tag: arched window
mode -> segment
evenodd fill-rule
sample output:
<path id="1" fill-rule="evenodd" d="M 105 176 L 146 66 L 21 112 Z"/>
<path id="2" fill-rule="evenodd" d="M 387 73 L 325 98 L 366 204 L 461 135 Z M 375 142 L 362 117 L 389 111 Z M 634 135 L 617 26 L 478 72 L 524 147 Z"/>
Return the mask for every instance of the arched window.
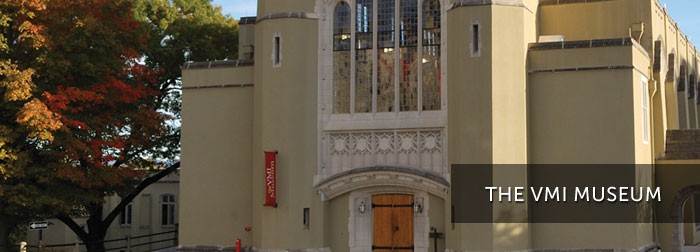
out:
<path id="1" fill-rule="evenodd" d="M 171 227 L 175 225 L 175 196 L 171 194 L 163 194 L 165 195 L 161 195 L 161 222 L 162 226 L 167 227 Z"/>
<path id="2" fill-rule="evenodd" d="M 698 81 L 695 87 L 696 89 L 696 98 L 695 102 L 700 105 L 700 81 Z"/>
<path id="3" fill-rule="evenodd" d="M 668 69 L 666 77 L 666 82 L 674 82 L 675 80 L 675 53 L 675 49 L 672 49 L 672 51 L 668 56 L 668 62 L 667 60 L 668 65 Z"/>
<path id="4" fill-rule="evenodd" d="M 695 83 L 695 73 L 691 73 L 689 76 L 688 85 L 688 99 L 695 99 L 695 90 L 696 92 Z"/>
<path id="5" fill-rule="evenodd" d="M 662 63 L 663 47 L 663 40 L 662 42 L 660 35 L 659 37 L 654 43 L 654 58 L 653 71 L 656 72 L 660 72 L 661 70 Z"/>
<path id="6" fill-rule="evenodd" d="M 334 96 L 333 113 L 350 113 L 350 72 L 351 68 L 350 63 L 351 53 L 350 51 L 351 47 L 350 8 L 348 4 L 344 2 L 340 2 L 336 7 L 334 12 L 333 59 L 333 69 L 333 90 Z"/>
<path id="7" fill-rule="evenodd" d="M 349 4 L 342 2 L 335 6 L 333 22 L 333 110 L 334 114 L 352 113 L 397 112 L 441 109 L 441 67 L 440 63 L 441 21 L 441 9 L 439 0 L 351 0 L 354 9 L 351 13 Z M 355 25 L 354 29 L 350 28 L 348 20 L 353 20 Z M 354 56 L 354 62 L 347 61 Z"/>
<path id="8" fill-rule="evenodd" d="M 687 69 L 687 64 L 685 60 L 686 59 L 682 59 L 680 66 L 678 79 L 677 80 L 677 92 L 685 92 L 687 83 L 686 84 L 687 77 L 686 79 Z"/>
<path id="9" fill-rule="evenodd" d="M 441 73 L 440 51 L 441 35 L 441 16 L 439 0 L 425 0 L 423 7 L 423 41 L 422 45 L 423 49 L 422 56 L 422 93 L 423 97 L 422 102 L 422 110 L 441 110 L 441 92 L 440 87 Z"/>

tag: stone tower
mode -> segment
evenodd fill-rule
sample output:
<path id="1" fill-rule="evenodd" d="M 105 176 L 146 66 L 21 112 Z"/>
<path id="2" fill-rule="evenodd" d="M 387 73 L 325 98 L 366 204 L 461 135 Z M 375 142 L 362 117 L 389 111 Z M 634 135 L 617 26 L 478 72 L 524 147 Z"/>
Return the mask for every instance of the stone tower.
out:
<path id="1" fill-rule="evenodd" d="M 448 106 L 449 164 L 528 164 L 527 131 L 527 100 L 526 87 L 527 75 L 526 68 L 528 44 L 536 41 L 536 14 L 538 7 L 538 1 L 454 1 L 447 11 L 447 51 Z M 530 233 L 527 224 L 504 224 L 497 227 L 493 224 L 457 224 L 455 228 L 448 231 L 447 247 L 460 248 L 470 250 L 529 250 Z M 527 171 L 496 171 L 493 176 L 494 183 L 510 183 L 527 184 Z M 527 208 L 525 204 L 510 206 L 506 209 L 494 209 L 494 219 L 499 218 L 497 214 L 506 212 L 513 216 L 527 217 Z M 506 240 L 500 239 L 505 232 L 517 234 Z"/>
<path id="2" fill-rule="evenodd" d="M 317 36 L 318 18 L 314 11 L 316 1 L 312 0 L 291 1 L 285 0 L 259 0 L 257 18 L 255 26 L 254 78 L 255 82 L 254 92 L 253 145 L 252 151 L 253 169 L 253 201 L 250 205 L 253 209 L 253 244 L 262 248 L 295 248 L 322 247 L 323 235 L 323 215 L 322 206 L 311 185 L 315 171 L 317 156 L 315 143 L 317 136 Z M 255 168 L 264 167 L 263 151 L 278 151 L 277 194 L 278 208 L 263 207 L 264 197 L 264 170 Z M 309 224 L 319 224 L 311 228 L 303 228 L 304 211 L 308 211 Z"/>

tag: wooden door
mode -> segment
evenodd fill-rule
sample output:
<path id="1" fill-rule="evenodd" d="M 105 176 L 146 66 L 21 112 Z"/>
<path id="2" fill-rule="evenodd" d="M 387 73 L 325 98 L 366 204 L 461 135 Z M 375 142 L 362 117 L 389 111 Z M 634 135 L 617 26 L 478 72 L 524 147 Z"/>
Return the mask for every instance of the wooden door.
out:
<path id="1" fill-rule="evenodd" d="M 373 210 L 373 246 L 372 248 L 374 252 L 404 252 L 413 251 L 414 247 L 413 240 L 414 235 L 413 228 L 413 202 L 414 200 L 412 195 L 394 194 L 387 194 L 373 196 L 372 204 Z"/>

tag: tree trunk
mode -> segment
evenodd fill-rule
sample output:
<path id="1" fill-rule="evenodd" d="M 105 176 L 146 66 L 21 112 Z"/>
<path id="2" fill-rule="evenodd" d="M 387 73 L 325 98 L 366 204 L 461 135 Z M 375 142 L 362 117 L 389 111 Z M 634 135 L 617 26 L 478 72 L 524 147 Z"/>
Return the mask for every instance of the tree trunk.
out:
<path id="1" fill-rule="evenodd" d="M 135 199 L 145 188 L 161 179 L 171 173 L 177 170 L 180 166 L 180 162 L 178 162 L 163 170 L 145 179 L 137 186 L 127 196 L 123 197 L 119 204 L 114 208 L 105 216 L 103 216 L 103 207 L 102 202 L 90 204 L 86 206 L 89 212 L 89 218 L 87 222 L 88 231 L 83 230 L 68 214 L 60 214 L 55 216 L 64 223 L 80 238 L 87 248 L 88 252 L 104 252 L 106 247 L 104 241 L 108 228 L 112 223 L 124 209 L 126 205 Z"/>
<path id="2" fill-rule="evenodd" d="M 0 215 L 0 252 L 13 252 L 18 250 L 11 240 L 10 236 L 12 232 L 16 225 L 15 223 L 11 222 L 4 216 Z"/>
<path id="3" fill-rule="evenodd" d="M 90 216 L 87 221 L 88 231 L 88 241 L 83 241 L 86 245 L 88 252 L 105 252 L 105 246 L 104 239 L 106 235 L 106 228 L 102 220 L 103 214 L 102 215 L 103 207 L 100 201 L 100 203 L 93 204 L 93 205 L 89 207 L 90 211 Z"/>
<path id="4" fill-rule="evenodd" d="M 82 241 L 84 242 L 88 252 L 104 252 L 105 250 L 104 237 L 100 237 L 99 235 L 90 233 L 89 237 L 87 241 Z"/>
<path id="5" fill-rule="evenodd" d="M 6 224 L 1 221 L 0 222 L 0 252 L 9 252 L 11 248 L 10 241 L 9 237 L 10 231 Z"/>

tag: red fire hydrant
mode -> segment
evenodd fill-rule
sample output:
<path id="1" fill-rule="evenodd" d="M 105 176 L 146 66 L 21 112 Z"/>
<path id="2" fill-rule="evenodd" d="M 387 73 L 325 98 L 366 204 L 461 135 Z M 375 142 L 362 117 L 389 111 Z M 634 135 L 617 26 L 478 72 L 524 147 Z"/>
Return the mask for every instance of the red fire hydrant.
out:
<path id="1" fill-rule="evenodd" d="M 237 237 L 235 244 L 235 251 L 237 252 L 241 252 L 241 240 L 238 238 Z"/>

